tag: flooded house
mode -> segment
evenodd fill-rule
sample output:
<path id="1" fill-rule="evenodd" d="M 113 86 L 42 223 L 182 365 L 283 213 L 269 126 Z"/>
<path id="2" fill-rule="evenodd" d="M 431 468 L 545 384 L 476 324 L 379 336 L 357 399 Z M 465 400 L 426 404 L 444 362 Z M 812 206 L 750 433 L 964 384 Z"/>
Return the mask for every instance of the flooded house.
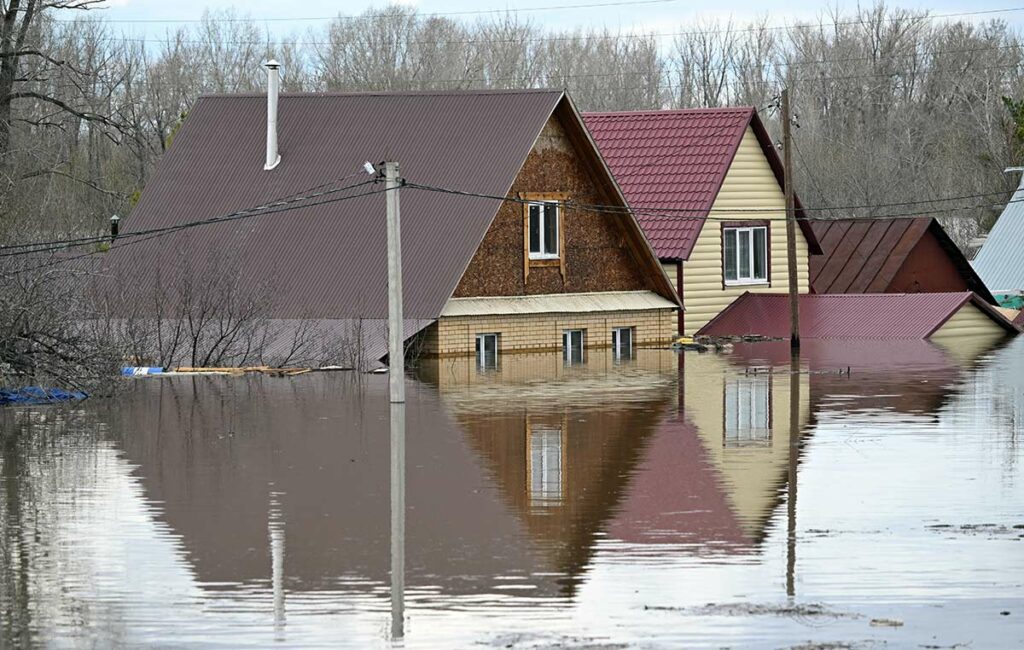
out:
<path id="1" fill-rule="evenodd" d="M 988 287 L 1004 306 L 1016 309 L 1024 309 L 1024 266 L 1021 262 L 1021 255 L 1024 250 L 1024 182 L 1023 175 L 1021 182 L 988 234 L 972 263 L 974 268 Z M 1009 168 L 1006 172 L 1024 172 L 1024 168 Z"/>
<path id="2" fill-rule="evenodd" d="M 741 107 L 585 114 L 586 123 L 663 265 L 678 290 L 685 311 L 679 314 L 679 332 L 692 335 L 744 292 L 777 291 L 787 284 L 787 265 L 783 168 L 774 144 L 754 107 Z M 796 244 L 799 291 L 804 294 L 810 290 L 808 256 L 821 252 L 814 232 L 807 221 L 801 220 Z M 805 213 L 797 198 L 796 213 L 801 218 Z"/>
<path id="3" fill-rule="evenodd" d="M 506 353 L 545 350 L 561 351 L 567 363 L 582 363 L 588 349 L 603 348 L 629 359 L 637 348 L 668 344 L 676 331 L 677 295 L 588 133 L 569 95 L 559 90 L 490 91 L 461 91 L 204 95 L 196 102 L 126 223 L 112 253 L 132 286 L 153 286 L 157 272 L 172 276 L 175 259 L 186 256 L 192 277 L 205 278 L 224 272 L 212 264 L 230 257 L 236 296 L 268 291 L 268 318 L 284 324 L 282 339 L 301 322 L 312 322 L 373 365 L 386 354 L 387 312 L 385 206 L 382 178 L 362 172 L 365 162 L 397 161 L 403 178 L 400 203 L 404 286 L 404 334 L 408 346 L 427 356 L 468 357 L 481 367 L 494 367 Z M 133 231 L 169 227 L 249 211 L 245 220 L 180 230 L 152 243 L 131 239 Z M 287 348 L 289 341 L 270 338 L 255 343 L 272 350 Z"/>
<path id="4" fill-rule="evenodd" d="M 799 296 L 800 324 L 800 339 L 842 340 L 913 341 L 929 340 L 953 348 L 970 348 L 974 352 L 988 348 L 1020 333 L 1020 329 L 1007 318 L 1004 313 L 972 292 L 952 293 L 810 294 Z M 773 338 L 788 338 L 790 334 L 789 297 L 785 294 L 764 294 L 746 293 L 698 331 L 700 335 L 719 337 L 752 335 Z"/>
<path id="5" fill-rule="evenodd" d="M 998 304 L 978 274 L 938 221 L 930 216 L 913 218 L 824 220 L 811 223 L 823 254 L 810 256 L 810 280 L 812 292 L 820 294 L 934 293 L 971 291 L 990 304 Z"/>

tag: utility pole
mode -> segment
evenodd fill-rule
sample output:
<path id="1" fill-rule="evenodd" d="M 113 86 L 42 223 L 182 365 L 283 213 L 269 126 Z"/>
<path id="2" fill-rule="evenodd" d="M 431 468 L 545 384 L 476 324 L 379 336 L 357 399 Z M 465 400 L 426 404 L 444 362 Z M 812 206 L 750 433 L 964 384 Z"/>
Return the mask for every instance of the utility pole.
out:
<path id="1" fill-rule="evenodd" d="M 388 296 L 389 315 L 388 330 L 390 407 L 391 495 L 391 631 L 393 640 L 401 640 L 404 636 L 405 533 L 405 431 L 404 342 L 399 189 L 402 184 L 398 162 L 384 162 L 386 195 L 387 225 Z"/>
<path id="2" fill-rule="evenodd" d="M 789 91 L 787 87 L 782 90 L 781 101 L 781 106 L 783 130 L 784 176 L 784 186 L 786 209 L 786 222 L 788 285 L 791 328 L 790 342 L 792 348 L 796 349 L 800 348 L 799 319 L 798 274 L 796 252 L 796 224 L 794 195 L 792 181 L 792 156 L 791 119 L 789 97 Z"/>
<path id="3" fill-rule="evenodd" d="M 387 222 L 388 298 L 389 313 L 388 326 L 389 339 L 388 344 L 390 403 L 405 403 L 404 376 L 404 340 L 401 255 L 400 215 L 399 188 L 401 184 L 398 162 L 385 162 L 385 175 Z"/>

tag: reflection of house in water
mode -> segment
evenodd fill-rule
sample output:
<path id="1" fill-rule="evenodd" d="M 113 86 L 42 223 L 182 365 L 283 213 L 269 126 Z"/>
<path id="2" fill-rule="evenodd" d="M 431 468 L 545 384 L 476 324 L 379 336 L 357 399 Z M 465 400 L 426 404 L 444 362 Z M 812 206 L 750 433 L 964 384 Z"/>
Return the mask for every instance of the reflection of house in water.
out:
<path id="1" fill-rule="evenodd" d="M 741 552 L 762 541 L 769 518 L 780 501 L 790 466 L 790 400 L 791 380 L 788 353 L 784 365 L 760 362 L 748 365 L 744 359 L 710 354 L 686 355 L 680 411 L 662 423 L 637 469 L 634 486 L 610 530 L 610 536 L 634 543 L 679 543 L 693 546 L 697 552 Z M 808 375 L 795 375 L 799 390 L 798 427 L 803 427 L 808 421 Z"/>
<path id="2" fill-rule="evenodd" d="M 570 584 L 577 584 L 599 538 L 642 544 L 661 543 L 683 544 L 696 552 L 747 552 L 763 538 L 766 524 L 779 499 L 789 471 L 789 372 L 746 373 L 723 356 L 686 354 L 683 378 L 678 380 L 679 357 L 675 352 L 653 352 L 646 359 L 641 355 L 630 369 L 600 364 L 566 382 L 557 356 L 537 357 L 532 366 L 491 373 L 464 368 L 430 370 L 439 373 L 442 399 L 490 470 L 506 502 L 524 524 L 528 534 Z M 807 422 L 806 374 L 797 377 L 803 388 L 798 422 Z"/>
<path id="3" fill-rule="evenodd" d="M 671 543 L 687 554 L 756 552 L 785 495 L 803 443 L 791 446 L 790 385 L 799 386 L 797 427 L 813 422 L 813 410 L 871 407 L 933 413 L 959 376 L 959 366 L 948 355 L 925 359 L 923 350 L 913 352 L 919 363 L 902 373 L 898 350 L 879 350 L 875 371 L 865 365 L 865 350 L 805 343 L 803 371 L 853 366 L 853 375 L 789 373 L 789 349 L 784 345 L 737 346 L 730 354 L 679 354 L 665 350 L 639 350 L 632 360 L 616 360 L 611 350 L 591 350 L 583 366 L 567 365 L 561 354 L 504 356 L 496 369 L 478 369 L 471 359 L 435 361 L 420 369 L 422 382 L 410 382 L 406 442 L 407 471 L 406 580 L 411 594 L 424 589 L 455 595 L 514 593 L 534 597 L 559 597 L 574 594 L 598 548 Z M 269 584 L 285 595 L 289 589 L 333 589 L 375 594 L 387 585 L 389 568 L 389 413 L 384 380 L 374 376 L 357 383 L 343 375 L 309 375 L 293 378 L 169 378 L 138 383 L 113 417 L 112 430 L 128 432 L 120 443 L 128 461 L 136 465 L 148 499 L 159 505 L 162 522 L 177 535 L 201 584 Z"/>

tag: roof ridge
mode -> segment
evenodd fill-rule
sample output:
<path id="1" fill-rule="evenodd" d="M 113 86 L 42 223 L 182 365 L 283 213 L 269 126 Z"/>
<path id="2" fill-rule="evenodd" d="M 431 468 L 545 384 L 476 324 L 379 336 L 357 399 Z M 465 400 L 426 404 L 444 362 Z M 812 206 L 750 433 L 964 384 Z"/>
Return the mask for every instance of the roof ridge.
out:
<path id="1" fill-rule="evenodd" d="M 757 108 L 752 105 L 724 107 L 705 107 L 670 109 L 651 109 L 627 111 L 607 111 L 583 112 L 584 118 L 597 117 L 617 117 L 644 116 L 648 115 L 655 116 L 673 116 L 697 114 L 722 113 L 750 114 Z"/>
<path id="2" fill-rule="evenodd" d="M 500 95 L 548 94 L 562 94 L 564 90 L 556 88 L 535 88 L 531 89 L 475 89 L 441 90 L 397 91 L 326 91 L 322 92 L 308 91 L 282 92 L 278 95 L 282 98 L 320 98 L 343 97 L 395 97 L 418 96 L 455 96 Z M 234 99 L 265 98 L 267 93 L 259 90 L 233 93 L 201 93 L 199 98 Z"/>

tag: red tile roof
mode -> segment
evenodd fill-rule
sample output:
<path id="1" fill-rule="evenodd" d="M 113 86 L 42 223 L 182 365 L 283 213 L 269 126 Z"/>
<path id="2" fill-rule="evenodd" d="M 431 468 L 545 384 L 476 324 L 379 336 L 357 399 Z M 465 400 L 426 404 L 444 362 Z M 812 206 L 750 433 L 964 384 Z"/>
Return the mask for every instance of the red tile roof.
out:
<path id="1" fill-rule="evenodd" d="M 927 232 L 931 232 L 960 274 L 966 286 L 990 303 L 995 304 L 995 300 L 956 245 L 948 236 L 940 224 L 932 216 L 894 219 L 848 219 L 812 222 L 812 227 L 823 251 L 823 255 L 811 255 L 809 261 L 810 280 L 815 293 L 885 293 L 908 257 Z M 952 291 L 960 287 L 946 287 Z"/>
<path id="2" fill-rule="evenodd" d="M 666 260 L 684 260 L 688 258 L 707 215 L 715 200 L 747 127 L 752 126 L 781 186 L 782 167 L 772 142 L 753 107 L 598 113 L 584 114 L 586 125 L 632 208 L 648 212 L 636 215 L 659 258 Z M 805 222 L 801 222 L 805 235 L 813 242 L 813 232 Z M 798 203 L 798 216 L 804 215 Z M 812 251 L 817 250 L 816 243 L 811 243 Z"/>
<path id="3" fill-rule="evenodd" d="M 991 306 L 972 292 L 952 293 L 884 294 L 812 294 L 800 296 L 800 335 L 807 339 L 927 339 L 966 303 L 971 302 L 1007 331 L 1013 333 L 1020 331 Z M 714 336 L 753 335 L 783 338 L 789 337 L 789 316 L 788 297 L 784 294 L 756 294 L 747 292 L 742 295 L 701 329 L 696 334 Z"/>

